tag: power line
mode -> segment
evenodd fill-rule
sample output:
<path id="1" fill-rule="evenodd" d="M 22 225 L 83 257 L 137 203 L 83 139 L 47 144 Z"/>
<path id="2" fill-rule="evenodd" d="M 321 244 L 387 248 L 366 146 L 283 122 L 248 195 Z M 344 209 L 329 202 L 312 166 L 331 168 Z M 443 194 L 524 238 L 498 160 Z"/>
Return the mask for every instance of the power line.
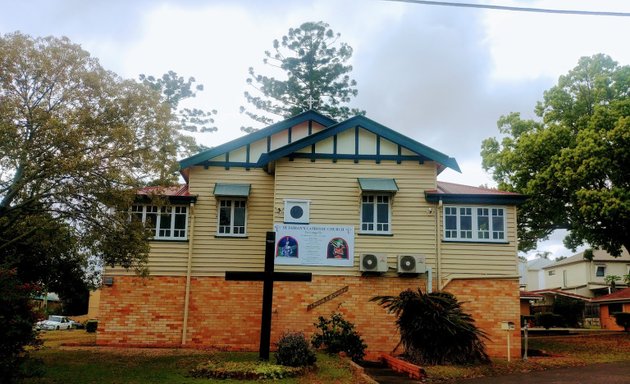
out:
<path id="1" fill-rule="evenodd" d="M 523 7 L 519 7 L 479 4 L 450 2 L 438 1 L 412 0 L 385 0 L 387 1 L 409 3 L 427 5 L 472 8 L 476 8 L 496 10 L 521 12 L 542 13 L 574 15 L 589 16 L 603 16 L 626 17 L 630 17 L 630 13 L 624 12 L 591 11 L 577 10 L 555 9 Z"/>

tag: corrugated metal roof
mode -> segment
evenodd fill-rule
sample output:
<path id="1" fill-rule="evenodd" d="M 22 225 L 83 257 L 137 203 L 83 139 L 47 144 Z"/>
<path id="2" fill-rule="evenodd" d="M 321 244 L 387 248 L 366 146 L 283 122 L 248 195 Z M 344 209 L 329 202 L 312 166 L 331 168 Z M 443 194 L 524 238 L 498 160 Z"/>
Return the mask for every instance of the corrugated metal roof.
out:
<path id="1" fill-rule="evenodd" d="M 591 302 L 597 302 L 597 303 L 613 301 L 630 301 L 630 287 L 612 293 L 607 295 L 602 296 L 591 300 L 593 301 Z"/>
<path id="2" fill-rule="evenodd" d="M 611 255 L 607 252 L 603 250 L 593 250 L 593 262 L 630 262 L 630 255 L 627 250 L 623 249 L 623 251 L 620 257 L 615 257 Z M 543 269 L 547 269 L 552 268 L 559 266 L 571 264 L 581 262 L 590 262 L 584 258 L 584 251 L 576 254 L 565 259 L 555 262 L 554 264 L 543 267 Z"/>

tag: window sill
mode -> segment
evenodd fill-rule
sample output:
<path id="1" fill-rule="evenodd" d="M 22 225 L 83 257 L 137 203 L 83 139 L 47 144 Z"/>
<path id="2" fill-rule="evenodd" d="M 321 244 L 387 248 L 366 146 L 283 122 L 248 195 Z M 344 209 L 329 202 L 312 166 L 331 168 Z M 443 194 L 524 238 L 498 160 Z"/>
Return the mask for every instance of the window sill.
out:
<path id="1" fill-rule="evenodd" d="M 217 234 L 213 237 L 218 238 L 230 238 L 243 239 L 247 239 L 248 237 L 246 234 L 242 235 L 221 234 Z"/>
<path id="2" fill-rule="evenodd" d="M 176 239 L 172 239 L 154 238 L 149 240 L 152 242 L 178 242 L 183 243 L 188 242 L 188 239 L 186 238 Z"/>
<path id="3" fill-rule="evenodd" d="M 503 245 L 510 244 L 510 242 L 508 241 L 493 241 L 473 240 L 456 240 L 452 239 L 446 240 L 447 239 L 442 239 L 442 243 L 463 243 L 484 244 L 494 244 Z"/>
<path id="4" fill-rule="evenodd" d="M 358 232 L 357 235 L 360 236 L 376 236 L 393 237 L 394 235 L 394 234 L 390 232 L 390 233 L 369 232 Z"/>

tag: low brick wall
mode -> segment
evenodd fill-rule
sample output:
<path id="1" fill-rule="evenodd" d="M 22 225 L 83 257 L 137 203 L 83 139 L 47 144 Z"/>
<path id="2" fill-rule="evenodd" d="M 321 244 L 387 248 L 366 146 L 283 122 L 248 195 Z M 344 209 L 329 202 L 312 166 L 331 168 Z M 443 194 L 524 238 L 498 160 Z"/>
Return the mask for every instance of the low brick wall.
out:
<path id="1" fill-rule="evenodd" d="M 315 330 L 314 324 L 319 316 L 327 317 L 334 311 L 340 312 L 355 325 L 367 344 L 370 353 L 391 352 L 400 339 L 395 326 L 395 317 L 368 299 L 378 295 L 396 295 L 406 288 L 426 288 L 425 279 L 414 278 L 314 276 L 312 282 L 278 282 L 274 284 L 274 291 L 271 341 L 277 340 L 284 331 L 302 331 L 309 338 Z M 183 322 L 185 277 L 156 277 L 144 278 L 125 276 L 115 276 L 113 286 L 103 287 L 97 341 L 98 345 L 136 345 L 169 346 L 181 345 Z M 186 345 L 190 347 L 209 347 L 231 350 L 257 350 L 260 334 L 262 283 L 227 281 L 220 277 L 196 277 L 191 280 L 190 304 Z M 498 331 L 501 321 L 513 321 L 518 324 L 519 310 L 518 282 L 514 280 L 479 280 L 453 280 L 446 289 L 465 302 L 464 306 L 490 336 L 491 340 L 486 343 L 491 356 L 506 356 L 505 331 Z M 346 286 L 348 291 L 308 312 L 307 306 Z M 520 348 L 520 334 L 515 330 L 513 339 L 514 351 Z"/>

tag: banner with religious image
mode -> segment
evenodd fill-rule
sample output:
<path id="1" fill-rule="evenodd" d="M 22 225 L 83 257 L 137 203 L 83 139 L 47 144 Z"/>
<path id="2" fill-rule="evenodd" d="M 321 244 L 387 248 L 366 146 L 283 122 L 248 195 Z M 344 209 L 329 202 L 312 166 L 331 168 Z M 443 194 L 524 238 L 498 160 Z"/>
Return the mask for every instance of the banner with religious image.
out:
<path id="1" fill-rule="evenodd" d="M 354 266 L 354 226 L 283 224 L 275 224 L 274 229 L 276 233 L 275 256 L 275 264 L 291 265 Z"/>

